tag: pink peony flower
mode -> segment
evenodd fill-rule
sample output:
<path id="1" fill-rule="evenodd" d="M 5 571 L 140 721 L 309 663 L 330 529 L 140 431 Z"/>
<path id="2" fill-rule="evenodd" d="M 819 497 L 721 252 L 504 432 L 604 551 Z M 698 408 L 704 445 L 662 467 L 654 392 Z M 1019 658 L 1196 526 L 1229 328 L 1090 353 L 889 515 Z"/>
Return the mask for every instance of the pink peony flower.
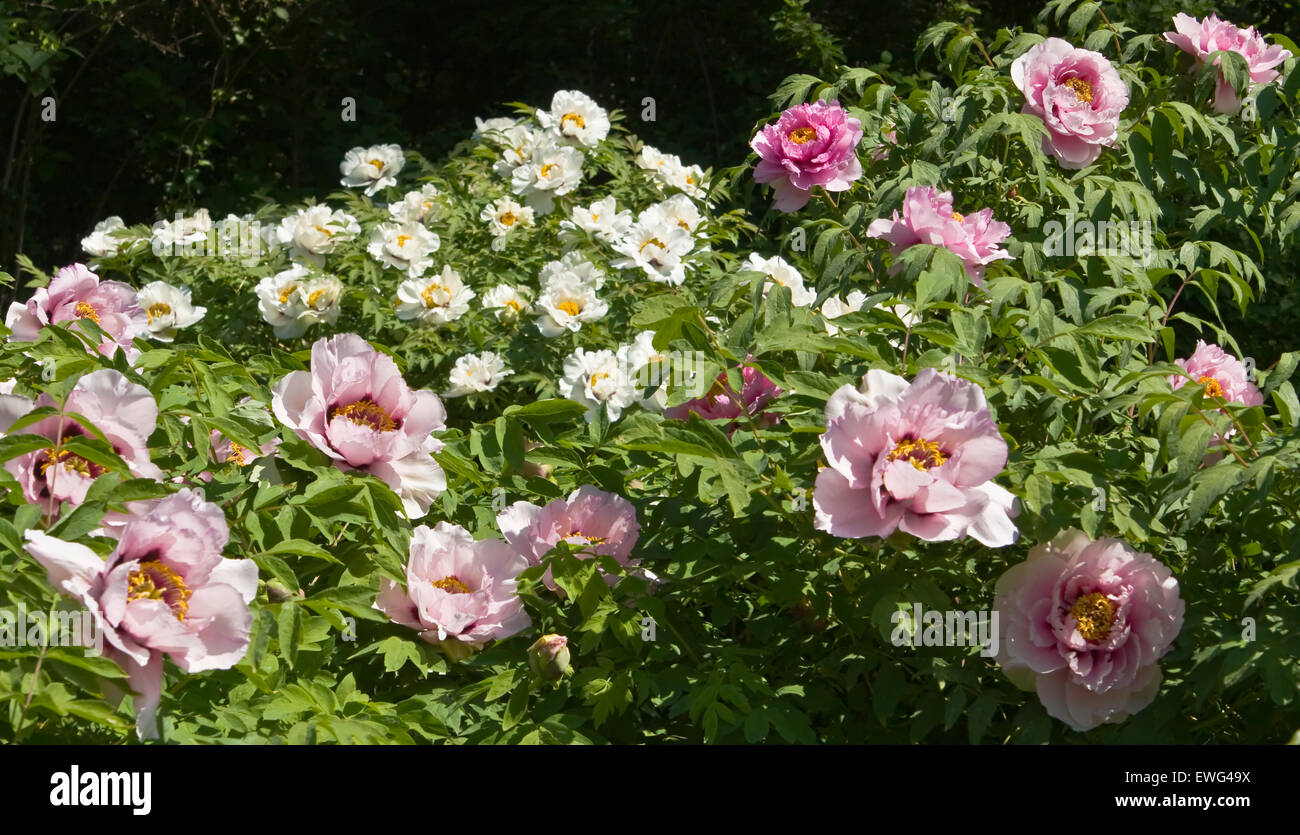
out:
<path id="1" fill-rule="evenodd" d="M 997 246 L 1011 233 L 1010 225 L 993 219 L 992 209 L 985 208 L 971 215 L 963 215 L 954 211 L 952 192 L 940 192 L 932 187 L 910 187 L 905 193 L 902 218 L 896 209 L 891 219 L 879 218 L 868 225 L 867 236 L 887 240 L 891 245 L 891 253 L 895 258 L 908 248 L 917 244 L 942 246 L 950 250 L 962 260 L 968 276 L 977 287 L 982 285 L 986 265 L 995 260 L 1012 259 L 1012 255 Z"/>
<path id="2" fill-rule="evenodd" d="M 158 737 L 155 715 L 161 694 L 164 653 L 187 673 L 230 668 L 243 659 L 249 640 L 251 617 L 248 604 L 257 591 L 258 573 L 253 560 L 222 558 L 221 553 L 230 535 L 222 509 L 189 490 L 182 490 L 154 505 L 147 513 L 132 517 L 122 528 L 117 546 L 105 561 L 84 545 L 64 541 L 34 529 L 26 532 L 28 550 L 46 570 L 50 582 L 63 593 L 81 601 L 91 613 L 106 642 L 106 655 L 123 666 L 136 697 L 137 732 L 141 739 Z"/>
<path id="3" fill-rule="evenodd" d="M 385 577 L 374 605 L 396 623 L 418 630 L 420 638 L 434 645 L 445 645 L 453 655 L 511 636 L 531 626 L 531 621 L 516 593 L 516 576 L 529 566 L 527 560 L 505 542 L 497 539 L 476 540 L 461 526 L 440 522 L 432 529 L 423 525 L 414 528 L 406 571 L 406 589 Z"/>
<path id="4" fill-rule="evenodd" d="M 1010 567 L 997 581 L 995 607 L 1003 633 L 996 658 L 1011 680 L 1024 689 L 1034 688 L 1048 713 L 1078 731 L 1124 720 L 1153 702 L 1162 680 L 1158 660 L 1165 654 L 1182 627 L 1185 606 L 1170 570 L 1150 555 L 1133 551 L 1125 543 L 1106 537 L 1094 542 L 1079 530 L 1065 530 L 1051 542 L 1032 549 L 1026 561 Z"/>
<path id="5" fill-rule="evenodd" d="M 162 471 L 149 460 L 148 440 L 156 425 L 158 410 L 154 397 L 145 387 L 131 382 L 117 370 L 103 369 L 82 377 L 70 391 L 63 411 L 85 418 L 101 432 L 136 477 L 162 479 Z M 57 514 L 61 503 L 81 504 L 95 479 L 105 471 L 103 467 L 59 446 L 55 449 L 40 450 L 8 460 L 4 466 L 18 481 L 28 502 L 40 504 L 48 515 Z M 19 430 L 22 434 L 33 434 L 59 441 L 73 437 L 89 437 L 92 433 L 74 417 L 52 415 Z M 21 408 L 20 399 L 10 394 L 0 406 L 0 432 L 8 432 L 14 421 L 30 410 Z M 27 401 L 33 407 L 53 407 L 58 404 L 47 394 L 41 394 L 34 403 Z"/>
<path id="6" fill-rule="evenodd" d="M 991 481 L 1005 466 L 1008 447 L 990 416 L 982 389 L 972 383 L 927 367 L 910 384 L 901 377 L 874 368 L 866 374 L 861 391 L 846 384 L 833 394 L 826 405 L 827 429 L 820 442 L 830 465 L 818 474 L 814 493 L 815 527 L 844 538 L 887 537 L 897 529 L 929 541 L 949 540 L 969 535 L 991 548 L 1011 544 L 1019 535 L 1010 518 L 1015 512 L 1013 495 Z"/>
<path id="7" fill-rule="evenodd" d="M 1235 357 L 1228 354 L 1218 346 L 1198 340 L 1195 351 L 1187 360 L 1178 359 L 1174 362 L 1187 373 L 1191 378 L 1204 387 L 1206 396 L 1221 398 L 1228 402 L 1240 403 L 1249 406 L 1261 405 L 1263 401 L 1262 393 L 1250 382 L 1244 365 Z M 1182 375 L 1171 375 L 1166 378 L 1174 389 L 1178 389 L 1190 381 Z"/>
<path id="8" fill-rule="evenodd" d="M 734 422 L 728 427 L 728 431 L 734 431 L 742 414 L 748 414 L 761 426 L 769 426 L 779 421 L 780 415 L 764 411 L 765 407 L 784 392 L 756 368 L 742 364 L 742 390 L 738 396 L 728 384 L 726 372 L 720 373 L 710 390 L 703 396 L 664 410 L 663 414 L 667 419 L 687 420 L 692 412 L 704 420 L 719 419 L 730 419 Z"/>
<path id="9" fill-rule="evenodd" d="M 1276 68 L 1292 55 L 1281 45 L 1268 45 L 1253 26 L 1243 29 L 1212 14 L 1203 21 L 1180 12 L 1173 19 L 1176 31 L 1164 32 L 1165 39 L 1193 57 L 1195 61 L 1194 69 L 1203 65 L 1210 54 L 1217 51 L 1231 51 L 1242 55 L 1247 61 L 1252 85 L 1273 82 L 1279 74 Z M 1214 111 L 1225 114 L 1235 114 L 1241 105 L 1236 93 L 1221 71 L 1217 78 Z M 1216 57 L 1213 62 L 1217 67 L 1221 60 Z"/>
<path id="10" fill-rule="evenodd" d="M 567 499 L 557 499 L 542 507 L 523 501 L 516 502 L 498 514 L 497 523 L 507 542 L 532 565 L 539 565 L 561 540 L 580 550 L 577 555 L 609 555 L 625 567 L 639 566 L 639 560 L 631 559 L 630 554 L 639 537 L 640 528 L 635 508 L 627 499 L 585 484 L 576 490 Z M 551 590 L 557 589 L 549 568 L 543 577 L 543 583 Z"/>
<path id="11" fill-rule="evenodd" d="M 445 409 L 437 396 L 428 390 L 412 391 L 406 384 L 395 362 L 355 334 L 342 334 L 313 344 L 310 372 L 290 372 L 274 386 L 272 408 L 278 420 L 335 460 L 342 469 L 359 469 L 379 477 L 401 497 L 407 515 L 416 519 L 426 514 L 434 498 L 446 488 L 445 474 L 431 455 L 443 446 L 431 433 L 445 428 Z"/>
<path id="12" fill-rule="evenodd" d="M 1097 161 L 1103 147 L 1113 146 L 1117 137 L 1119 116 L 1129 103 L 1129 89 L 1114 67 L 1101 53 L 1075 48 L 1060 38 L 1049 38 L 1030 49 L 1014 61 L 1011 68 L 1012 80 L 1027 99 L 1022 111 L 1042 118 L 1048 131 L 1043 140 L 1043 151 L 1056 157 L 1064 169 L 1080 169 Z"/>
<path id="13" fill-rule="evenodd" d="M 8 341 L 35 341 L 40 330 L 49 325 L 89 319 L 95 322 L 108 337 L 98 348 L 99 353 L 111 358 L 120 346 L 130 361 L 134 361 L 140 354 L 131 344 L 134 337 L 148 333 L 148 318 L 138 303 L 136 291 L 128 285 L 115 281 L 100 281 L 99 277 L 82 264 L 75 263 L 59 270 L 46 288 L 37 288 L 27 304 L 11 303 L 5 323 L 12 331 Z"/>
<path id="14" fill-rule="evenodd" d="M 782 212 L 795 212 L 807 204 L 813 187 L 819 186 L 831 192 L 846 191 L 863 173 L 855 150 L 863 135 L 860 122 L 842 109 L 837 101 L 795 105 L 783 112 L 775 124 L 764 127 L 752 140 L 751 147 L 761 157 L 754 174 L 756 183 L 771 183 L 775 196 L 775 207 Z"/>

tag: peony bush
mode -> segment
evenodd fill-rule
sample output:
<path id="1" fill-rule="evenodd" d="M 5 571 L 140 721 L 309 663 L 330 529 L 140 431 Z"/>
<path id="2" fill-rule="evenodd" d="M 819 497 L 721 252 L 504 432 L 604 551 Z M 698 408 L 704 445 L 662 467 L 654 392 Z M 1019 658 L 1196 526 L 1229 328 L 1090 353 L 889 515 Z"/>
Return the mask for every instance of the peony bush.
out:
<path id="1" fill-rule="evenodd" d="M 27 742 L 511 743 L 778 742 L 1282 742 L 1300 732 L 1296 503 L 1300 501 L 1300 405 L 1292 381 L 1300 352 L 1243 356 L 1253 305 L 1293 282 L 1300 215 L 1300 86 L 1294 42 L 1210 17 L 1107 17 L 1095 3 L 1052 0 L 1032 32 L 935 23 L 918 45 L 942 74 L 839 65 L 785 80 L 755 124 L 749 159 L 709 172 L 647 142 L 670 140 L 577 90 L 480 121 L 444 160 L 389 142 L 342 149 L 336 188 L 303 205 L 255 204 L 220 221 L 200 207 L 169 220 L 106 218 L 82 241 L 86 260 L 47 271 L 26 261 L 28 293 L 8 311 L 0 354 L 0 655 L 0 737 Z"/>

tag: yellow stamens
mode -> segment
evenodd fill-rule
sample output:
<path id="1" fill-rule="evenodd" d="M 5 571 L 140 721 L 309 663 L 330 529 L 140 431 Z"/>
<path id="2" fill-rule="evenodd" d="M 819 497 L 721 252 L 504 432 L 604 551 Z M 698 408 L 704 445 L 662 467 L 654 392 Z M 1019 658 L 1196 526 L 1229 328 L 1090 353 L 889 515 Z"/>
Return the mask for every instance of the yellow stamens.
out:
<path id="1" fill-rule="evenodd" d="M 598 372 L 590 376 L 589 383 L 589 387 L 594 389 L 600 380 L 609 378 L 609 374 L 602 372 Z"/>
<path id="2" fill-rule="evenodd" d="M 383 161 L 377 158 L 372 158 L 374 159 L 368 160 L 369 164 L 382 171 L 384 166 Z"/>
<path id="3" fill-rule="evenodd" d="M 577 302 L 570 300 L 565 300 L 556 304 L 556 308 L 566 313 L 571 316 L 578 316 L 582 309 Z"/>
<path id="4" fill-rule="evenodd" d="M 425 303 L 426 307 L 431 308 L 443 306 L 443 303 L 436 298 L 435 293 L 439 291 L 444 291 L 449 298 L 451 295 L 450 290 L 436 282 L 427 285 L 421 293 L 421 296 Z"/>
<path id="5" fill-rule="evenodd" d="M 279 296 L 279 302 L 283 304 L 287 303 L 290 297 L 298 288 L 298 284 L 290 284 L 282 290 Z"/>
<path id="6" fill-rule="evenodd" d="M 964 216 L 956 211 L 951 214 L 952 219 L 960 223 L 964 221 Z"/>
<path id="7" fill-rule="evenodd" d="M 649 246 L 654 245 L 661 249 L 665 249 L 665 244 L 656 237 L 653 237 L 646 241 L 639 247 L 638 251 L 639 253 Z"/>
<path id="8" fill-rule="evenodd" d="M 311 293 L 308 298 L 308 305 L 312 307 L 316 307 L 318 302 L 325 294 L 325 290 L 319 289 Z"/>
<path id="9" fill-rule="evenodd" d="M 442 579 L 432 582 L 433 587 L 443 590 L 450 594 L 464 594 L 471 593 L 472 589 L 470 588 L 459 579 L 454 576 L 449 576 Z"/>
<path id="10" fill-rule="evenodd" d="M 579 129 L 585 128 L 585 119 L 579 114 L 570 112 L 565 114 L 562 118 L 561 123 L 561 131 L 564 130 L 568 122 L 573 121 Z"/>
<path id="11" fill-rule="evenodd" d="M 1082 637 L 1089 642 L 1099 642 L 1105 639 L 1113 626 L 1115 615 L 1115 606 L 1103 593 L 1095 592 L 1078 598 L 1070 609 L 1070 614 L 1077 622 L 1076 627 Z"/>
<path id="12" fill-rule="evenodd" d="M 357 425 L 364 426 L 383 432 L 395 430 L 399 425 L 382 406 L 367 398 L 364 398 L 341 408 L 337 406 L 329 410 L 328 416 L 331 421 L 335 418 L 340 416 Z"/>
<path id="13" fill-rule="evenodd" d="M 551 163 L 543 165 L 539 172 L 541 178 L 549 178 L 550 174 L 549 172 L 554 169 L 559 168 L 558 164 Z"/>
<path id="14" fill-rule="evenodd" d="M 39 473 L 44 476 L 49 467 L 56 462 L 70 469 L 87 478 L 92 478 L 97 475 L 92 468 L 93 466 L 90 462 L 66 449 L 60 449 L 56 455 L 51 457 L 46 453 L 46 459 L 39 466 Z"/>
<path id="15" fill-rule="evenodd" d="M 157 560 L 143 560 L 130 573 L 128 579 L 128 602 L 140 599 L 160 600 L 168 605 L 178 620 L 183 621 L 188 613 L 189 601 L 193 594 L 179 574 L 170 567 Z"/>
<path id="16" fill-rule="evenodd" d="M 94 307 L 88 303 L 84 302 L 77 302 L 75 309 L 75 314 L 77 318 L 89 318 L 97 324 L 101 323 L 98 313 Z"/>
<path id="17" fill-rule="evenodd" d="M 606 538 L 595 536 L 591 536 L 584 534 L 577 530 L 572 530 L 565 538 L 567 539 L 575 537 L 580 538 L 591 544 L 598 545 L 603 544 L 607 541 Z"/>
<path id="18" fill-rule="evenodd" d="M 1206 397 L 1213 397 L 1222 399 L 1226 399 L 1224 390 L 1217 379 L 1209 375 L 1204 375 L 1199 378 L 1198 383 L 1204 386 L 1204 393 Z"/>
<path id="19" fill-rule="evenodd" d="M 811 127 L 802 127 L 788 133 L 788 139 L 795 144 L 802 145 L 816 138 L 817 134 L 815 129 Z"/>
<path id="20" fill-rule="evenodd" d="M 504 306 L 518 313 L 523 311 L 523 306 L 520 302 L 514 299 L 505 300 Z"/>
<path id="21" fill-rule="evenodd" d="M 1093 91 L 1090 83 L 1081 78 L 1075 77 L 1064 81 L 1063 84 L 1074 92 L 1078 101 L 1092 103 L 1093 99 Z"/>
<path id="22" fill-rule="evenodd" d="M 399 248 L 404 246 L 407 240 L 411 240 L 411 236 L 398 234 L 397 239 L 397 245 Z"/>
<path id="23" fill-rule="evenodd" d="M 516 215 L 512 212 L 506 211 L 500 217 L 500 221 L 504 226 L 509 227 L 513 226 L 517 219 Z"/>
<path id="24" fill-rule="evenodd" d="M 247 464 L 247 459 L 246 455 L 248 449 L 237 443 L 231 441 L 231 446 L 226 458 L 226 462 L 231 462 L 235 463 L 239 466 L 243 466 Z"/>
<path id="25" fill-rule="evenodd" d="M 917 439 L 906 439 L 898 443 L 892 451 L 886 456 L 886 461 L 906 460 L 913 465 L 916 469 L 924 471 L 944 464 L 948 458 L 941 450 L 938 444 L 923 438 Z"/>
<path id="26" fill-rule="evenodd" d="M 146 311 L 148 322 L 152 323 L 154 319 L 163 316 L 170 314 L 172 310 L 170 306 L 164 303 L 157 303 L 150 306 Z"/>
<path id="27" fill-rule="evenodd" d="M 328 237 L 332 237 L 335 233 L 327 227 L 323 227 L 319 225 L 315 225 L 314 228 L 319 232 L 327 236 Z"/>

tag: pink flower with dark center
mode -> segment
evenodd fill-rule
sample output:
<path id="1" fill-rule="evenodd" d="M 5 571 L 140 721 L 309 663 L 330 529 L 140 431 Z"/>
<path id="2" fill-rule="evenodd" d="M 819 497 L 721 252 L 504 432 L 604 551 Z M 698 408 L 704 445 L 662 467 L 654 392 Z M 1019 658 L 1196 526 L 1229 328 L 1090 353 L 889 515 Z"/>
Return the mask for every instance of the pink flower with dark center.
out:
<path id="1" fill-rule="evenodd" d="M 17 302 L 11 303 L 5 323 L 12 331 L 8 341 L 30 342 L 36 339 L 41 329 L 52 324 L 65 324 L 84 318 L 94 322 L 106 333 L 107 339 L 98 346 L 98 352 L 110 358 L 121 347 L 130 362 L 139 356 L 139 351 L 131 346 L 133 338 L 148 333 L 148 318 L 138 303 L 136 291 L 128 285 L 115 281 L 100 281 L 99 277 L 82 264 L 75 263 L 59 270 L 46 288 L 37 288 L 25 305 Z"/>
<path id="2" fill-rule="evenodd" d="M 584 559 L 599 555 L 611 555 L 621 566 L 632 567 L 639 565 L 639 560 L 629 558 L 641 531 L 635 508 L 627 499 L 586 484 L 576 490 L 566 499 L 556 499 L 543 507 L 522 501 L 516 502 L 497 515 L 498 525 L 507 542 L 532 565 L 540 565 L 558 542 L 563 541 L 574 548 L 577 556 Z M 549 568 L 543 577 L 543 583 L 552 590 L 556 588 Z"/>
<path id="3" fill-rule="evenodd" d="M 431 433 L 445 428 L 445 409 L 434 392 L 410 390 L 392 358 L 373 349 L 365 340 L 354 334 L 342 334 L 313 344 L 310 372 L 293 371 L 274 385 L 272 407 L 277 419 L 332 458 L 342 469 L 359 469 L 379 477 L 401 497 L 407 515 L 416 519 L 426 514 L 434 498 L 446 488 L 445 474 L 431 455 L 443 446 Z"/>
<path id="4" fill-rule="evenodd" d="M 1179 594 L 1179 584 L 1168 568 L 1150 555 L 1133 551 L 1124 543 L 1107 537 L 1094 541 L 1074 529 L 1064 531 L 1051 542 L 1032 549 L 1027 560 L 1011 567 L 997 580 L 995 606 L 1003 633 L 996 658 L 1009 678 L 1023 689 L 1035 689 L 1048 714 L 1081 732 L 1102 724 L 1120 722 L 1151 704 L 1162 680 L 1158 660 L 1167 652 L 1182 627 L 1185 605 Z"/>
<path id="5" fill-rule="evenodd" d="M 982 285 L 986 265 L 995 260 L 1012 259 L 1012 255 L 997 246 L 1011 233 L 1010 225 L 993 219 L 992 208 L 986 208 L 967 216 L 954 211 L 952 192 L 941 192 L 932 187 L 911 187 L 905 192 L 902 217 L 896 209 L 891 219 L 879 218 L 868 225 L 867 236 L 889 241 L 891 254 L 896 258 L 906 249 L 919 243 L 945 247 L 961 259 L 968 276 L 977 287 Z"/>
<path id="6" fill-rule="evenodd" d="M 1203 66 L 1208 57 L 1216 51 L 1230 51 L 1243 55 L 1248 65 L 1252 86 L 1272 82 L 1280 75 L 1276 68 L 1291 56 L 1290 52 L 1280 45 L 1269 45 L 1253 26 L 1242 29 L 1212 14 L 1203 21 L 1180 12 L 1173 19 L 1176 31 L 1164 32 L 1165 39 L 1193 57 L 1195 61 L 1193 69 Z M 1217 78 L 1214 111 L 1225 114 L 1235 114 L 1240 107 L 1240 102 L 1234 89 L 1220 70 Z M 1220 65 L 1220 58 L 1216 57 L 1213 62 L 1215 66 Z"/>
<path id="7" fill-rule="evenodd" d="M 815 528 L 846 538 L 887 537 L 899 530 L 932 542 L 970 536 L 989 547 L 1002 547 L 1015 541 L 1019 534 L 1010 519 L 1015 513 L 1014 496 L 991 480 L 1004 469 L 1009 449 L 992 420 L 981 388 L 972 383 L 927 367 L 911 382 L 881 370 L 868 371 L 861 390 L 845 385 L 834 393 L 826 405 L 827 430 L 820 440 L 829 465 L 818 474 L 814 495 Z"/>
<path id="8" fill-rule="evenodd" d="M 692 412 L 704 420 L 729 419 L 734 422 L 728 426 L 728 432 L 733 432 L 739 425 L 741 416 L 747 414 L 760 426 L 774 425 L 780 418 L 779 414 L 764 411 L 768 405 L 784 392 L 754 366 L 742 365 L 742 388 L 739 395 L 731 388 L 725 372 L 719 374 L 714 384 L 705 395 L 664 410 L 663 414 L 667 419 L 687 420 Z"/>
<path id="9" fill-rule="evenodd" d="M 93 437 L 93 433 L 70 414 L 84 418 L 103 435 L 115 451 L 127 464 L 133 476 L 161 480 L 162 471 L 149 460 L 148 440 L 156 425 L 158 410 L 154 397 L 145 387 L 131 382 L 117 370 L 103 369 L 82 377 L 71 390 L 63 407 L 64 416 L 52 415 L 20 429 L 18 433 L 39 435 L 56 441 L 56 447 L 22 455 L 5 462 L 5 468 L 18 480 L 27 501 L 40 504 L 48 515 L 57 515 L 61 503 L 81 504 L 95 479 L 105 472 L 102 466 L 62 447 L 61 441 L 76 437 Z M 8 432 L 13 423 L 30 409 L 21 408 L 21 400 L 10 395 L 0 407 L 0 432 Z M 56 402 L 47 394 L 41 394 L 30 407 L 56 407 Z"/>
<path id="10" fill-rule="evenodd" d="M 783 212 L 795 212 L 807 204 L 813 187 L 819 186 L 831 192 L 846 191 L 863 173 L 855 150 L 863 135 L 861 123 L 842 109 L 837 101 L 796 105 L 784 111 L 775 124 L 764 127 L 752 140 L 751 147 L 761 157 L 754 174 L 756 183 L 771 183 L 776 198 L 774 207 Z"/>
<path id="11" fill-rule="evenodd" d="M 1250 382 L 1246 368 L 1240 360 L 1224 351 L 1220 347 L 1198 339 L 1195 351 L 1188 359 L 1178 359 L 1174 362 L 1188 374 L 1195 382 L 1203 387 L 1206 396 L 1251 406 L 1261 405 L 1264 397 L 1257 387 Z M 1190 382 L 1186 377 L 1179 375 L 1169 375 L 1167 380 L 1175 390 Z"/>
<path id="12" fill-rule="evenodd" d="M 257 591 L 258 573 L 254 561 L 221 557 L 230 534 L 222 510 L 186 488 L 156 504 L 144 514 L 132 516 L 121 529 L 117 546 L 105 561 L 85 545 L 64 541 L 34 529 L 26 532 L 27 549 L 47 571 L 49 581 L 60 591 L 86 605 L 106 642 L 106 655 L 124 668 L 136 697 L 137 732 L 142 740 L 158 737 L 155 715 L 161 695 L 164 655 L 168 655 L 183 670 L 191 673 L 232 667 L 242 659 L 249 642 L 251 616 L 248 605 Z"/>
<path id="13" fill-rule="evenodd" d="M 1111 147 L 1116 143 L 1120 115 L 1129 103 L 1129 89 L 1113 65 L 1100 53 L 1075 47 L 1060 38 L 1049 38 L 1030 49 L 1014 61 L 1011 68 L 1011 79 L 1027 99 L 1022 111 L 1040 117 L 1048 131 L 1042 142 L 1044 152 L 1053 154 L 1064 169 L 1081 169 L 1096 161 L 1104 147 Z"/>
<path id="14" fill-rule="evenodd" d="M 406 572 L 406 588 L 387 578 L 382 580 L 375 607 L 389 616 L 392 621 L 418 630 L 420 638 L 432 644 L 445 646 L 454 657 L 492 641 L 507 638 L 529 627 L 532 623 L 516 593 L 516 578 L 528 565 L 528 561 L 503 540 L 493 539 L 476 540 L 462 527 L 441 522 L 432 528 L 422 525 L 414 529 Z"/>

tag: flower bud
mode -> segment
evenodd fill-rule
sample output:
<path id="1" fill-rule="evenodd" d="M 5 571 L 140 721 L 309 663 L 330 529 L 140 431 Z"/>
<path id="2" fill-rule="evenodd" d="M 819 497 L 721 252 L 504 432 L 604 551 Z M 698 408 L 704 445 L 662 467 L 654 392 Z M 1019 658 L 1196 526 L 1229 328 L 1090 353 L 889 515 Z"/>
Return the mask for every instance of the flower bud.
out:
<path id="1" fill-rule="evenodd" d="M 529 666 L 533 673 L 540 678 L 547 681 L 558 681 L 570 670 L 570 652 L 567 646 L 568 640 L 566 636 L 555 634 L 541 636 L 528 650 Z"/>

